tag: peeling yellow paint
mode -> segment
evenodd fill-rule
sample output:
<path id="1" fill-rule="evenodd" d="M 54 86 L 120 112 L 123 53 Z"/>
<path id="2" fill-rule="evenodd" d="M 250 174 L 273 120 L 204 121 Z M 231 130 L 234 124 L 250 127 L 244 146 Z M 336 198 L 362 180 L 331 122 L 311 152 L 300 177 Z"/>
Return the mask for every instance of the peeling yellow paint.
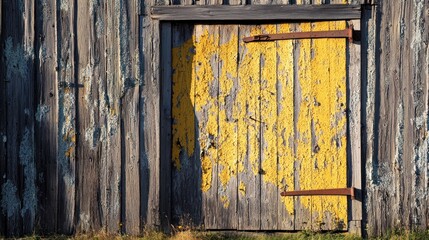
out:
<path id="1" fill-rule="evenodd" d="M 226 209 L 229 207 L 230 201 L 228 197 L 224 195 L 223 194 L 220 198 L 221 202 L 223 203 L 223 207 Z"/>
<path id="2" fill-rule="evenodd" d="M 278 94 L 278 105 L 277 128 L 277 132 L 278 170 L 278 180 L 277 184 L 280 190 L 294 190 L 294 184 L 294 126 L 293 122 L 294 116 L 294 71 L 293 48 L 293 41 L 277 41 L 278 69 L 277 68 Z M 292 215 L 294 212 L 294 199 L 290 197 L 285 197 L 280 199 L 283 202 L 288 213 Z M 291 24 L 281 24 L 279 27 L 279 32 L 284 33 L 291 32 Z"/>
<path id="3" fill-rule="evenodd" d="M 195 139 L 194 126 L 194 108 L 192 100 L 193 98 L 193 74 L 192 67 L 194 54 L 192 50 L 194 45 L 194 39 L 192 38 L 184 42 L 182 46 L 172 49 L 172 66 L 173 70 L 172 83 L 172 117 L 174 121 L 172 125 L 172 157 L 174 165 L 179 171 L 181 167 L 180 158 L 181 153 L 187 156 L 192 156 L 194 153 L 194 143 Z"/>
<path id="4" fill-rule="evenodd" d="M 346 121 L 345 117 L 341 121 L 337 121 L 338 115 L 345 111 L 337 107 L 338 103 L 337 93 L 343 91 L 346 83 L 345 79 L 346 73 L 345 62 L 336 62 L 334 67 L 330 59 L 345 59 L 345 39 L 315 39 L 313 40 L 301 40 L 299 67 L 299 73 L 301 93 L 301 101 L 298 123 L 298 131 L 299 137 L 297 141 L 297 154 L 301 165 L 299 183 L 301 189 L 321 189 L 347 187 L 338 183 L 338 171 L 345 171 L 346 155 L 346 147 L 345 143 L 338 147 L 335 140 L 342 128 L 345 132 Z M 317 228 L 321 224 L 327 224 L 327 219 L 334 219 L 346 225 L 347 215 L 346 197 L 325 196 L 327 197 L 312 196 L 314 197 L 301 197 L 301 204 L 306 208 L 311 210 L 312 226 Z M 301 24 L 302 31 L 320 31 L 332 29 L 332 23 L 326 22 L 320 22 L 311 24 Z M 344 174 L 342 183 L 347 182 Z M 345 134 L 341 137 L 345 142 Z M 345 107 L 345 93 L 343 101 Z M 344 29 L 345 25 L 339 28 Z M 338 224 L 334 222 L 328 224 Z M 343 167 L 339 166 L 344 163 Z"/>
<path id="5" fill-rule="evenodd" d="M 247 158 L 247 162 L 251 165 L 249 166 L 255 175 L 259 174 L 259 169 L 260 143 L 259 139 L 260 129 L 260 107 L 259 103 L 260 87 L 260 59 L 261 49 L 259 43 L 249 43 L 247 44 L 240 40 L 241 47 L 246 50 L 242 53 L 242 60 L 239 64 L 238 70 L 239 80 L 239 86 L 240 90 L 237 96 L 237 100 L 240 104 L 239 109 L 238 130 L 240 134 L 238 138 L 238 153 L 240 162 Z M 260 27 L 255 27 L 250 30 L 250 35 L 257 35 L 262 33 Z"/>
<path id="6" fill-rule="evenodd" d="M 214 176 L 219 180 L 219 187 L 225 189 L 233 177 L 242 172 L 249 171 L 258 176 L 263 170 L 262 181 L 273 185 L 282 190 L 339 188 L 346 187 L 346 128 L 347 120 L 344 112 L 346 107 L 346 44 L 344 39 L 327 39 L 286 41 L 244 44 L 235 33 L 226 38 L 219 35 L 219 26 L 204 26 L 200 25 L 195 27 L 195 35 L 180 46 L 173 49 L 173 80 L 172 113 L 174 121 L 172 128 L 173 139 L 172 154 L 174 166 L 180 170 L 182 157 L 194 156 L 196 142 L 199 150 L 202 172 L 201 190 L 205 192 L 211 189 Z M 335 219 L 330 225 L 342 222 L 346 227 L 347 221 L 347 201 L 345 197 L 314 197 L 299 197 L 300 205 L 310 213 L 313 227 L 330 219 Z M 299 24 L 297 31 L 345 29 L 345 21 L 333 22 L 305 23 Z M 291 32 L 291 24 L 281 24 L 252 28 L 250 35 L 265 33 Z M 281 198 L 288 213 L 294 215 L 294 198 Z M 227 195 L 221 194 L 219 198 L 225 208 L 229 206 L 230 200 Z M 238 190 L 243 197 L 246 193 L 245 182 L 239 181 Z M 298 44 L 297 66 L 294 66 L 294 41 Z M 295 186 L 294 177 L 296 170 L 298 179 Z M 296 161 L 299 168 L 293 168 Z M 294 83 L 295 74 L 298 82 Z"/>
<path id="7" fill-rule="evenodd" d="M 220 66 L 219 89 L 219 147 L 218 151 L 219 177 L 221 186 L 225 188 L 232 177 L 237 175 L 237 151 L 236 112 L 235 99 L 233 99 L 234 93 L 238 89 L 234 89 L 234 81 L 237 81 L 237 62 L 238 38 L 236 34 L 231 34 L 228 39 L 225 38 L 229 36 L 221 36 L 221 40 L 219 48 L 219 62 Z"/>
<path id="8" fill-rule="evenodd" d="M 245 196 L 246 194 L 246 187 L 244 182 L 240 181 L 239 187 L 239 191 L 242 196 Z"/>
<path id="9" fill-rule="evenodd" d="M 208 169 L 203 169 L 202 176 L 202 191 L 207 191 L 211 188 L 211 184 L 213 176 L 213 167 L 217 160 L 218 138 L 218 114 L 219 108 L 217 96 L 218 94 L 218 75 L 217 70 L 218 54 L 218 46 L 219 40 L 218 27 L 211 27 L 211 33 L 209 33 L 208 26 L 196 26 L 195 40 L 195 54 L 193 68 L 195 71 L 194 84 L 195 92 L 194 105 L 198 123 L 198 140 L 201 157 L 202 165 Z"/>
<path id="10" fill-rule="evenodd" d="M 277 98 L 276 94 L 277 72 L 277 55 L 276 42 L 266 42 L 260 43 L 261 55 L 261 68 L 260 99 L 260 106 L 261 110 L 260 119 L 262 125 L 261 128 L 261 150 L 262 148 L 261 157 L 261 167 L 265 173 L 262 176 L 262 180 L 267 183 L 270 183 L 277 187 L 277 175 L 278 171 L 277 166 L 277 136 L 276 132 L 277 112 Z M 261 30 L 265 34 L 277 33 L 276 25 L 267 25 Z"/>

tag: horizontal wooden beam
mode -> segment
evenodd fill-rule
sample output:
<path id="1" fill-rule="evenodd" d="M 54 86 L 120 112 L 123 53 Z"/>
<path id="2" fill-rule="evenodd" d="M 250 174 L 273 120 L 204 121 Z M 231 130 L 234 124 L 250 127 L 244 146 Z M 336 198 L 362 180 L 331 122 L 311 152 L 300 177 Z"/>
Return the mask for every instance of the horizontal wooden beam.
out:
<path id="1" fill-rule="evenodd" d="M 175 5 L 171 6 L 155 6 L 151 8 L 151 18 L 163 21 L 247 21 L 260 20 L 264 21 L 273 20 L 343 20 L 360 19 L 361 15 L 361 5 L 327 4 L 325 5 L 233 5 L 199 5 L 181 6 Z"/>

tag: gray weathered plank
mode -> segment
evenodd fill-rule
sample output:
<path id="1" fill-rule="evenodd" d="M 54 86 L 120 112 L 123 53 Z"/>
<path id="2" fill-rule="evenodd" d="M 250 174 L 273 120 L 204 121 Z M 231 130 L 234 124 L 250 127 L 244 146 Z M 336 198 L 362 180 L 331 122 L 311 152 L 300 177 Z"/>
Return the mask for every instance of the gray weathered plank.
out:
<path id="1" fill-rule="evenodd" d="M 137 14 L 136 6 L 135 1 L 123 1 L 118 2 L 119 6 L 119 55 L 120 73 L 118 77 L 121 79 L 122 90 L 121 101 L 121 127 L 122 169 L 122 198 L 123 210 L 122 214 L 123 220 L 123 232 L 129 234 L 136 235 L 140 233 L 140 168 L 139 163 L 140 159 L 139 144 L 140 139 L 139 132 L 135 130 L 139 128 L 140 119 L 139 108 L 139 83 L 140 78 L 139 73 L 140 66 L 138 64 L 140 59 L 139 52 L 139 38 L 133 33 L 138 33 L 139 27 L 139 18 Z"/>
<path id="2" fill-rule="evenodd" d="M 75 11 L 77 11 L 76 26 L 76 34 L 77 56 L 74 60 L 78 62 L 75 88 L 78 87 L 77 102 L 77 128 L 78 132 L 77 143 L 77 160 L 76 164 L 77 180 L 76 191 L 77 189 L 76 201 L 77 221 L 76 231 L 83 232 L 100 231 L 102 225 L 99 201 L 99 195 L 100 181 L 99 177 L 101 164 L 100 163 L 101 150 L 100 135 L 100 115 L 98 107 L 99 72 L 100 62 L 96 44 L 97 38 L 95 24 L 95 7 L 97 7 L 95 2 L 87 2 L 75 5 Z"/>
<path id="3" fill-rule="evenodd" d="M 347 137 L 349 139 L 348 144 L 348 186 L 354 187 L 360 191 L 362 190 L 361 140 L 361 46 L 357 43 L 348 43 L 348 50 L 347 60 L 348 66 L 348 81 L 347 85 L 348 92 L 347 96 L 348 100 L 349 115 L 348 128 L 349 133 Z M 362 234 L 362 198 L 354 200 L 349 200 L 349 231 L 355 234 Z M 355 20 L 351 22 L 356 30 L 360 30 L 360 22 Z"/>
<path id="4" fill-rule="evenodd" d="M 58 116 L 58 136 L 57 140 L 58 154 L 52 159 L 47 159 L 50 163 L 46 173 L 46 182 L 51 184 L 46 186 L 48 192 L 46 205 L 55 206 L 57 195 L 58 197 L 58 210 L 51 209 L 57 213 L 59 217 L 51 220 L 58 222 L 58 226 L 54 224 L 45 229 L 48 233 L 56 231 L 67 234 L 71 234 L 75 228 L 75 214 L 76 186 L 76 147 L 77 143 L 76 114 L 76 96 L 78 89 L 73 87 L 78 76 L 77 72 L 76 51 L 76 17 L 74 14 L 77 8 L 73 1 L 67 3 L 63 3 L 58 11 L 57 32 L 57 36 L 60 40 L 57 44 L 57 50 L 58 82 L 56 85 L 58 104 L 57 112 Z M 48 211 L 44 218 L 51 222 L 50 216 L 56 216 Z M 56 173 L 53 169 L 58 169 Z"/>
<path id="5" fill-rule="evenodd" d="M 335 20 L 360 19 L 361 16 L 360 5 L 348 5 L 338 4 L 332 5 L 327 5 L 243 5 L 231 6 L 221 5 L 199 6 L 153 6 L 151 9 L 151 18 L 156 19 L 170 21 L 179 21 L 206 20 L 210 21 L 227 20 L 233 20 L 237 21 L 244 20 Z"/>
<path id="6" fill-rule="evenodd" d="M 156 4 L 155 0 L 145 1 L 145 13 L 142 20 L 141 27 L 143 28 L 142 35 L 143 68 L 144 70 L 142 82 L 140 101 L 141 110 L 140 135 L 141 158 L 147 162 L 149 173 L 148 177 L 149 181 L 147 201 L 147 214 L 146 218 L 148 227 L 157 226 L 161 225 L 160 216 L 160 184 L 160 157 L 159 153 L 160 147 L 160 128 L 159 124 L 160 120 L 160 103 L 159 98 L 160 94 L 159 73 L 160 34 L 159 21 L 152 20 L 149 15 L 150 7 Z"/>
<path id="7" fill-rule="evenodd" d="M 121 71 L 117 71 L 119 52 L 119 31 L 117 27 L 119 23 L 119 17 L 115 3 L 111 1 L 101 1 L 97 16 L 98 18 L 96 22 L 97 32 L 97 37 L 102 38 L 105 42 L 105 58 L 102 68 L 106 74 L 101 78 L 99 84 L 100 118 L 100 126 L 102 134 L 101 141 L 102 141 L 100 178 L 101 190 L 100 188 L 101 198 L 101 220 L 103 223 L 103 228 L 109 233 L 116 233 L 120 232 L 121 226 L 120 210 L 121 210 L 120 188 L 121 178 L 121 147 L 120 114 L 120 98 L 122 91 L 122 86 L 119 80 Z M 99 13 L 104 10 L 106 14 Z"/>
<path id="8" fill-rule="evenodd" d="M 172 101 L 171 103 L 172 85 L 172 30 L 171 23 L 163 23 L 161 26 L 161 57 L 160 55 L 161 65 L 160 67 L 161 71 L 161 103 L 160 101 L 161 111 L 160 136 L 162 149 L 160 149 L 160 168 L 162 172 L 160 175 L 160 186 L 163 186 L 159 189 L 160 193 L 160 211 L 161 225 L 165 231 L 169 228 L 169 219 L 171 219 L 171 153 L 172 145 L 171 140 L 172 138 L 171 133 Z"/>
<path id="9" fill-rule="evenodd" d="M 3 24 L 2 31 L 4 31 L 2 40 L 3 50 L 2 62 L 5 67 L 6 77 L 3 81 L 6 81 L 6 114 L 6 148 L 7 162 L 6 173 L 3 177 L 5 181 L 1 187 L 2 193 L 2 199 L 9 199 L 6 201 L 2 201 L 2 206 L 3 212 L 6 216 L 7 236 L 18 236 L 23 233 L 23 227 L 27 233 L 29 227 L 23 220 L 21 213 L 29 218 L 30 226 L 34 221 L 34 216 L 31 212 L 35 213 L 34 196 L 32 190 L 35 190 L 35 177 L 33 144 L 34 130 L 34 111 L 33 107 L 34 91 L 34 41 L 34 4 L 26 1 L 24 2 L 3 2 L 4 12 L 3 17 L 7 19 L 15 19 L 15 21 L 9 21 Z"/>
<path id="10" fill-rule="evenodd" d="M 40 53 L 37 59 L 36 72 L 35 120 L 35 140 L 35 159 L 37 168 L 37 172 L 43 176 L 43 181 L 37 183 L 39 204 L 37 221 L 39 222 L 46 233 L 54 233 L 57 229 L 58 197 L 58 168 L 57 164 L 58 148 L 58 95 L 57 74 L 56 69 L 52 66 L 57 66 L 57 27 L 56 4 L 52 0 L 43 5 L 36 5 L 36 14 L 37 18 L 36 25 L 36 34 L 44 34 L 43 38 L 40 37 L 36 39 L 36 51 Z M 32 233 L 34 229 L 28 229 L 27 234 Z M 53 29 L 52 25 L 56 26 Z"/>

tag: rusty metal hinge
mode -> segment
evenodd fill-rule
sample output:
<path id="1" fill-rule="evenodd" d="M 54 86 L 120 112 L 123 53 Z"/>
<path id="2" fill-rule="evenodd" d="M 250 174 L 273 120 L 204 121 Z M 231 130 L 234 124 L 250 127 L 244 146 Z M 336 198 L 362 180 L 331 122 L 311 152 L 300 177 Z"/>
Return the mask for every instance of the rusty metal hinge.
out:
<path id="1" fill-rule="evenodd" d="M 333 195 L 338 196 L 336 195 L 347 196 L 351 196 L 352 199 L 355 199 L 356 195 L 355 193 L 356 189 L 352 187 L 350 188 L 343 188 L 329 189 L 309 190 L 303 190 L 287 191 L 281 192 L 280 196 L 309 196 L 318 195 L 316 196 L 325 195 Z"/>
<path id="2" fill-rule="evenodd" d="M 308 32 L 295 32 L 275 34 L 264 34 L 247 37 L 243 38 L 244 43 L 254 42 L 273 41 L 279 40 L 298 39 L 321 38 L 345 38 L 349 39 L 349 42 L 352 42 L 354 38 L 359 37 L 357 33 L 353 28 L 353 25 L 350 25 L 349 27 L 343 30 L 318 31 Z"/>

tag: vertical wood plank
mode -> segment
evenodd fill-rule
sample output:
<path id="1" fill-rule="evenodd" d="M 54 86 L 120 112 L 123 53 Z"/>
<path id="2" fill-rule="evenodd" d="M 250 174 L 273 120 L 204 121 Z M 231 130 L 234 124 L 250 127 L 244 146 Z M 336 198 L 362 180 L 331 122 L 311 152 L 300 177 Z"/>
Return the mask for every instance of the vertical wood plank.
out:
<path id="1" fill-rule="evenodd" d="M 172 44 L 172 30 L 171 23 L 163 23 L 161 26 L 161 83 L 161 125 L 160 123 L 161 130 L 160 135 L 162 148 L 160 151 L 160 168 L 164 172 L 161 174 L 160 185 L 161 186 L 160 193 L 160 206 L 161 224 L 164 229 L 168 228 L 171 217 L 170 211 L 171 207 L 171 177 L 172 141 L 171 143 L 172 135 L 171 131 L 172 119 Z"/>
<path id="2" fill-rule="evenodd" d="M 347 167 L 348 161 L 352 161 L 347 154 L 347 123 L 348 119 L 347 112 L 347 79 L 346 52 L 348 51 L 346 41 L 345 39 L 336 39 L 330 43 L 330 62 L 331 93 L 333 103 L 331 113 L 331 122 L 335 126 L 333 129 L 334 131 L 331 140 L 332 141 L 336 152 L 334 160 L 335 163 L 331 166 L 333 173 L 337 175 L 336 188 L 343 188 L 347 187 Z M 343 196 L 338 196 L 332 201 L 337 202 L 337 206 L 329 206 L 334 214 L 332 213 L 333 219 L 329 221 L 332 225 L 331 229 L 344 230 L 348 229 L 347 210 L 348 212 L 347 198 Z M 338 30 L 347 28 L 345 21 L 332 21 L 330 24 L 330 30 Z"/>
<path id="3" fill-rule="evenodd" d="M 142 209 L 146 208 L 146 216 L 143 216 L 146 220 L 148 227 L 160 226 L 160 208 L 159 204 L 160 190 L 159 182 L 161 174 L 159 152 L 160 147 L 159 134 L 160 129 L 159 122 L 160 118 L 159 113 L 159 108 L 160 104 L 159 99 L 160 90 L 159 79 L 159 68 L 158 64 L 159 56 L 160 36 L 159 21 L 153 21 L 150 17 L 150 7 L 156 4 L 156 1 L 151 1 L 144 1 L 144 14 L 141 20 L 142 38 L 142 47 L 143 75 L 140 94 L 140 146 L 141 150 L 140 153 L 143 169 L 145 165 L 148 172 L 146 176 L 142 170 L 142 179 L 148 179 L 148 183 L 143 183 L 148 185 L 147 195 L 142 195 L 147 204 Z"/>
<path id="4" fill-rule="evenodd" d="M 6 215 L 7 236 L 19 236 L 30 227 L 34 222 L 34 216 L 36 204 L 34 200 L 35 196 L 30 191 L 35 190 L 34 141 L 34 113 L 33 109 L 34 93 L 34 27 L 35 7 L 33 3 L 28 1 L 22 1 L 20 2 L 5 2 L 3 6 L 6 9 L 4 18 L 9 19 L 15 19 L 15 21 L 6 22 L 2 27 L 3 34 L 2 38 L 3 52 L 2 60 L 5 67 L 6 78 L 1 81 L 6 81 L 6 102 L 8 103 L 6 107 L 6 150 L 7 160 L 6 175 L 3 175 L 4 182 L 1 188 L 3 213 Z M 29 217 L 29 222 L 23 222 L 23 216 Z M 28 174 L 29 171 L 34 174 Z"/>
<path id="5" fill-rule="evenodd" d="M 101 80 L 99 84 L 99 93 L 101 120 L 100 118 L 102 138 L 101 162 L 102 166 L 100 170 L 101 196 L 101 205 L 103 228 L 109 233 L 119 233 L 121 228 L 121 219 L 120 215 L 121 205 L 121 201 L 120 197 L 121 191 L 121 141 L 120 118 L 120 98 L 122 90 L 121 84 L 118 80 L 121 74 L 117 71 L 119 52 L 119 32 L 117 27 L 119 24 L 119 17 L 117 16 L 116 3 L 112 1 L 100 1 L 100 11 L 104 10 L 106 14 L 97 13 L 97 33 L 103 38 L 104 44 L 104 48 L 100 48 L 100 51 L 105 51 L 105 57 L 103 66 L 101 66 L 105 72 L 105 76 Z"/>
<path id="6" fill-rule="evenodd" d="M 61 5 L 58 11 L 57 26 L 57 32 L 59 40 L 57 44 L 58 49 L 57 63 L 59 67 L 57 92 L 58 96 L 58 137 L 57 141 L 58 149 L 58 154 L 56 157 L 57 165 L 57 176 L 53 175 L 50 169 L 46 173 L 46 181 L 55 183 L 55 179 L 58 179 L 58 217 L 58 231 L 67 234 L 71 234 L 75 229 L 76 179 L 76 147 L 78 138 L 76 125 L 77 95 L 78 88 L 73 87 L 77 82 L 78 72 L 77 74 L 78 65 L 76 56 L 77 52 L 76 38 L 77 36 L 76 15 L 77 7 L 72 1 Z M 46 204 L 55 204 L 56 191 L 50 194 Z M 55 168 L 55 162 L 53 162 L 50 168 Z M 47 186 L 50 191 L 55 188 Z M 55 231 L 48 228 L 48 232 Z M 44 218 L 49 219 L 47 214 Z"/>
<path id="7" fill-rule="evenodd" d="M 5 181 L 4 177 L 6 173 L 7 161 L 6 149 L 7 139 L 6 130 L 7 126 L 6 115 L 6 109 L 7 105 L 6 98 L 6 81 L 0 80 L 0 185 L 1 189 Z M 5 236 L 7 231 L 6 224 L 6 218 L 5 214 L 0 213 L 0 235 Z M 3 42 L 3 38 L 2 31 L 3 2 L 4 1 L 0 0 L 0 41 Z M 2 79 L 6 79 L 6 67 L 4 63 L 3 59 L 0 59 L 1 64 L 0 69 L 0 78 Z M 0 56 L 4 56 L 3 48 L 0 48 Z"/>
<path id="8" fill-rule="evenodd" d="M 278 154 L 276 133 L 277 111 L 276 86 L 277 76 L 277 64 L 276 42 L 259 43 L 261 49 L 260 62 L 260 135 L 261 152 L 260 154 L 261 184 L 260 202 L 261 220 L 261 230 L 277 230 L 278 216 L 277 204 L 272 204 L 277 201 L 279 193 L 277 185 L 278 181 Z M 278 32 L 275 24 L 269 25 L 261 25 L 261 30 L 262 34 L 274 34 Z"/>
<path id="9" fill-rule="evenodd" d="M 260 49 L 257 43 L 244 44 L 240 41 L 239 50 L 239 70 L 238 74 L 240 91 L 238 99 L 241 104 L 239 106 L 238 132 L 239 134 L 238 139 L 239 173 L 238 178 L 239 186 L 238 213 L 238 230 L 259 230 L 261 225 L 260 220 L 260 123 L 260 107 L 259 103 L 260 89 Z M 246 36 L 261 34 L 261 30 L 259 26 L 245 25 L 241 25 L 239 29 L 240 39 Z"/>
<path id="10" fill-rule="evenodd" d="M 297 159 L 295 165 L 296 172 L 295 175 L 295 190 L 302 190 L 311 189 L 312 171 L 312 167 L 311 158 L 312 154 L 311 143 L 311 115 L 310 106 L 312 102 L 311 95 L 311 87 L 309 83 L 311 82 L 311 69 L 308 63 L 311 59 L 311 39 L 306 39 L 304 40 L 299 40 L 295 50 L 296 51 L 295 66 L 296 70 L 295 74 L 294 95 L 294 104 L 295 112 L 294 116 L 296 149 L 296 155 Z M 296 229 L 306 230 L 311 229 L 311 197 L 296 197 L 295 207 L 296 211 L 295 224 Z M 311 23 L 301 23 L 296 30 L 299 31 L 311 31 Z"/>
<path id="11" fill-rule="evenodd" d="M 277 122 L 276 130 L 277 136 L 278 166 L 278 187 L 280 191 L 294 190 L 294 163 L 295 159 L 294 154 L 294 107 L 294 41 L 278 41 L 277 44 Z M 294 201 L 295 197 L 281 197 L 279 193 L 277 198 L 278 230 L 294 230 L 295 218 Z M 293 24 L 279 24 L 276 30 L 280 33 L 291 32 Z"/>
<path id="12" fill-rule="evenodd" d="M 195 99 L 194 101 L 195 62 L 196 44 L 193 36 L 194 32 L 193 26 L 188 24 L 174 24 L 172 29 L 173 33 L 172 68 L 173 73 L 172 80 L 172 159 L 173 163 L 172 176 L 172 218 L 173 224 L 179 224 L 181 220 L 183 224 L 192 224 L 201 220 L 198 211 L 201 210 L 201 188 L 205 188 L 201 182 L 198 175 L 202 174 L 204 179 L 204 171 L 200 165 L 199 156 L 199 146 L 196 135 L 196 114 L 194 108 Z"/>
<path id="13" fill-rule="evenodd" d="M 101 206 L 98 204 L 99 200 L 100 179 L 99 178 L 101 163 L 101 144 L 100 142 L 101 130 L 99 126 L 100 120 L 100 114 L 98 106 L 99 94 L 99 81 L 98 70 L 101 66 L 96 44 L 97 38 L 97 34 L 95 24 L 95 14 L 96 2 L 78 2 L 76 6 L 77 16 L 76 20 L 77 36 L 76 40 L 77 48 L 77 58 L 74 59 L 78 62 L 77 71 L 77 80 L 75 85 L 78 89 L 77 100 L 77 127 L 78 131 L 77 144 L 77 182 L 76 211 L 77 231 L 84 232 L 99 231 L 102 225 L 101 218 Z"/>
<path id="14" fill-rule="evenodd" d="M 120 73 L 119 77 L 122 83 L 121 108 L 121 127 L 122 169 L 122 204 L 123 209 L 122 216 L 122 229 L 124 233 L 135 235 L 140 234 L 140 171 L 139 136 L 139 132 L 135 130 L 139 128 L 139 78 L 140 80 L 139 71 L 140 66 L 138 65 L 139 57 L 139 38 L 134 34 L 138 32 L 138 27 L 139 19 L 137 13 L 135 1 L 119 1 L 119 7 L 119 55 Z"/>
<path id="15" fill-rule="evenodd" d="M 202 201 L 204 216 L 204 227 L 207 229 L 216 229 L 221 220 L 217 214 L 217 204 L 228 204 L 226 199 L 221 199 L 218 193 L 219 185 L 218 157 L 219 141 L 219 49 L 219 25 L 195 25 L 195 55 L 193 67 L 195 76 L 194 84 L 195 92 L 194 106 L 196 118 L 195 124 L 196 124 L 197 149 L 199 154 L 195 160 L 196 164 L 201 165 L 202 175 L 201 181 Z M 223 201 L 223 203 L 218 202 Z"/>
<path id="16" fill-rule="evenodd" d="M 58 166 L 57 157 L 65 157 L 59 155 L 58 148 L 58 124 L 59 120 L 58 109 L 59 93 L 56 67 L 58 63 L 57 32 L 62 28 L 57 23 L 56 3 L 53 1 L 47 1 L 45 5 L 36 4 L 36 36 L 44 36 L 36 38 L 36 51 L 40 54 L 36 60 L 37 64 L 35 69 L 36 73 L 36 80 L 35 85 L 36 89 L 35 104 L 35 140 L 35 159 L 37 167 L 37 174 L 43 178 L 38 181 L 37 188 L 39 205 L 37 222 L 46 233 L 53 233 L 57 230 L 58 208 L 60 200 L 58 191 L 63 188 L 59 188 L 58 179 Z M 33 226 L 26 231 L 27 234 L 34 232 Z"/>
<path id="17" fill-rule="evenodd" d="M 362 179 L 361 146 L 361 46 L 357 43 L 348 43 L 348 68 L 347 72 L 348 76 L 347 91 L 348 104 L 347 105 L 350 110 L 348 113 L 349 115 L 348 128 L 348 144 L 349 154 L 348 159 L 351 159 L 348 163 L 348 185 L 360 190 L 362 190 Z M 349 222 L 349 231 L 355 234 L 361 235 L 363 227 L 362 224 L 362 201 L 356 200 L 350 200 L 350 207 L 351 213 L 348 213 L 350 221 Z M 360 21 L 351 21 L 356 30 L 360 30 Z"/>
<path id="18" fill-rule="evenodd" d="M 237 65 L 238 49 L 238 25 L 221 25 L 219 35 L 220 35 L 219 46 L 219 94 L 218 98 L 219 104 L 219 112 L 218 155 L 217 159 L 218 165 L 218 197 L 216 218 L 219 219 L 217 226 L 218 229 L 237 229 L 237 222 L 237 170 L 237 101 L 238 81 L 237 77 L 238 71 Z"/>

